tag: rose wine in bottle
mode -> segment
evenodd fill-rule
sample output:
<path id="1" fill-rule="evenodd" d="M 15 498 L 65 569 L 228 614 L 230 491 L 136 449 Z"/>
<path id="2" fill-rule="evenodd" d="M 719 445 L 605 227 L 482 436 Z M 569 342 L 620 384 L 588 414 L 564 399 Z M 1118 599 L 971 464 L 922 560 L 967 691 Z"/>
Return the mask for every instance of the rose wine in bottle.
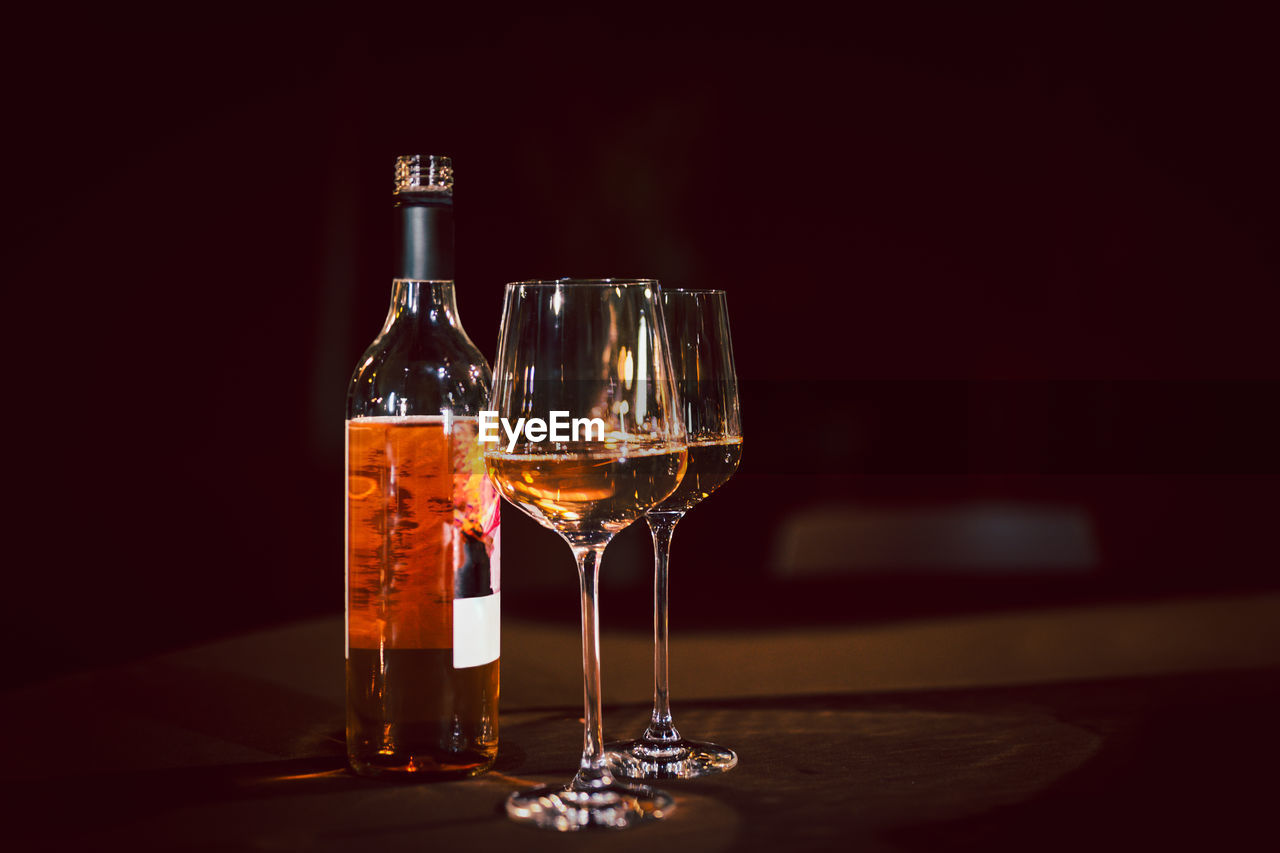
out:
<path id="1" fill-rule="evenodd" d="M 499 497 L 486 476 L 476 420 L 487 399 L 491 368 L 460 326 L 454 293 L 453 172 L 449 157 L 414 154 L 396 159 L 395 210 L 398 245 L 390 308 L 381 332 L 362 356 L 352 378 L 346 403 L 346 618 L 347 744 L 350 767 L 361 775 L 442 778 L 474 775 L 492 766 L 498 746 L 500 552 Z"/>

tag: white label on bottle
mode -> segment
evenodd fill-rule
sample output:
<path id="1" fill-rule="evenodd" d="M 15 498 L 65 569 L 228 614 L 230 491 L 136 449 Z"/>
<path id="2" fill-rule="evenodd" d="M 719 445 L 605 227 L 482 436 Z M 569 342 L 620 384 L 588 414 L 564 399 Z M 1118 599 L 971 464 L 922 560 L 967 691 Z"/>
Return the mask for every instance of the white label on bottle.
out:
<path id="1" fill-rule="evenodd" d="M 488 596 L 453 599 L 453 665 L 455 669 L 472 667 L 498 660 L 500 643 L 500 592 Z"/>

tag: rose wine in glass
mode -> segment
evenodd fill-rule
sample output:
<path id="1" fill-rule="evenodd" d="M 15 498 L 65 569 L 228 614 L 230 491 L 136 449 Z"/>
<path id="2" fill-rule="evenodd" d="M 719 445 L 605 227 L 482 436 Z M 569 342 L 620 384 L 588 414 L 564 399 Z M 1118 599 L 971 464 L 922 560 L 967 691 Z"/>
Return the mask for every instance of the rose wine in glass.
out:
<path id="1" fill-rule="evenodd" d="M 676 491 L 687 465 L 687 443 L 669 354 L 659 287 L 655 280 L 566 280 L 508 284 L 489 409 L 503 422 L 484 454 L 489 477 L 505 499 L 566 540 L 577 560 L 582 618 L 584 693 L 584 745 L 577 772 L 571 781 L 512 793 L 505 804 L 511 819 L 562 832 L 592 827 L 620 828 L 667 815 L 675 805 L 668 793 L 615 778 L 604 756 L 602 740 L 597 590 L 601 558 L 610 538 Z M 579 432 L 555 429 L 556 417 L 587 425 Z"/>

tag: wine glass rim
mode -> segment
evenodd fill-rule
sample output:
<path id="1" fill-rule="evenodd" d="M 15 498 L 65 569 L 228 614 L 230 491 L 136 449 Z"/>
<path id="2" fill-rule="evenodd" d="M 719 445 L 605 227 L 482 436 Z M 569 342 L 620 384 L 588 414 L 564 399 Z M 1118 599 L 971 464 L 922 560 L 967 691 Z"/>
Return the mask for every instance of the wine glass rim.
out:
<path id="1" fill-rule="evenodd" d="M 643 286 L 660 286 L 658 279 L 642 278 L 570 278 L 566 277 L 558 279 L 532 280 L 509 282 L 506 287 L 549 287 L 572 286 L 600 286 L 613 287 L 642 285 Z"/>
<path id="2" fill-rule="evenodd" d="M 722 289 L 698 288 L 666 288 L 662 288 L 664 294 L 669 294 L 673 293 L 684 294 L 699 296 L 705 295 L 710 296 L 719 295 L 723 295 L 727 292 Z"/>

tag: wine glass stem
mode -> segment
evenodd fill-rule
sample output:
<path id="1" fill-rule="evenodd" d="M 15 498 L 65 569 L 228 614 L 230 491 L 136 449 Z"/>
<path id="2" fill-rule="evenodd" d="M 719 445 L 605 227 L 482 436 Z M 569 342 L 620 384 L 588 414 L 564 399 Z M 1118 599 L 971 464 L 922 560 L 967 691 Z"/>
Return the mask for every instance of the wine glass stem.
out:
<path id="1" fill-rule="evenodd" d="M 650 513 L 647 518 L 654 544 L 655 561 L 654 582 L 654 649 L 655 681 L 654 704 L 650 725 L 645 733 L 645 739 L 653 741 L 677 741 L 680 736 L 673 724 L 669 703 L 668 662 L 668 560 L 671 540 L 676 525 L 682 517 L 682 513 Z"/>
<path id="2" fill-rule="evenodd" d="M 572 548 L 577 560 L 580 582 L 582 625 L 584 686 L 584 743 L 579 772 L 575 778 L 575 785 L 590 787 L 609 784 L 612 780 L 603 759 L 602 735 L 599 627 L 597 600 L 599 569 L 604 549 L 603 545 L 583 545 Z"/>

